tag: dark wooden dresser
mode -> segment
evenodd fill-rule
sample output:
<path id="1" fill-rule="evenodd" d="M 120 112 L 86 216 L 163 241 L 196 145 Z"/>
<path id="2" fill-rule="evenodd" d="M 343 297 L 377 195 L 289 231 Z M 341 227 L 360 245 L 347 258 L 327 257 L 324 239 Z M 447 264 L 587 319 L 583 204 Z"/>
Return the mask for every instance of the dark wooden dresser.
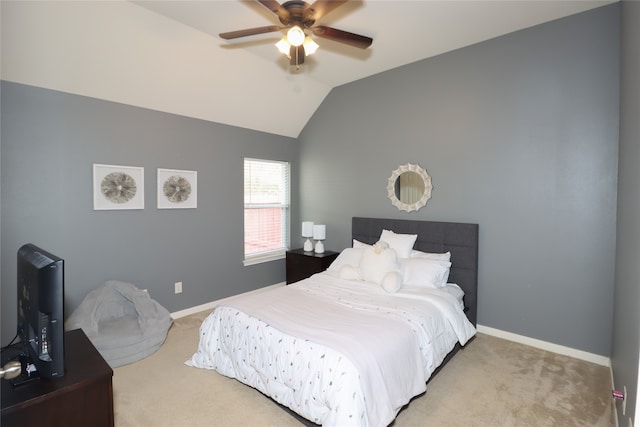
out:
<path id="1" fill-rule="evenodd" d="M 63 377 L 49 380 L 40 379 L 15 387 L 6 379 L 1 380 L 1 427 L 28 427 L 32 426 L 45 427 L 53 426 L 68 427 L 93 427 L 104 426 L 113 427 L 114 423 L 112 383 L 112 370 L 81 329 L 65 332 L 65 373 Z"/>
<path id="2" fill-rule="evenodd" d="M 306 252 L 302 249 L 294 249 L 286 252 L 286 280 L 287 284 L 293 283 L 311 276 L 316 273 L 326 270 L 339 254 L 338 252 L 326 251 L 324 253 Z"/>

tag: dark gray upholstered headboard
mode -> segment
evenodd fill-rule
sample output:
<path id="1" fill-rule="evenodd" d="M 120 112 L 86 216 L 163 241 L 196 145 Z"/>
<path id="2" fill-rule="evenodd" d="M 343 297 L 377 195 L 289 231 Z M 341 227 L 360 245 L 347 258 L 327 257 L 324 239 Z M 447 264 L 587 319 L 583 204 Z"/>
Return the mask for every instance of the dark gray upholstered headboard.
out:
<path id="1" fill-rule="evenodd" d="M 461 287 L 465 293 L 464 303 L 467 309 L 466 314 L 475 327 L 477 318 L 477 290 L 478 268 L 478 224 L 439 222 L 426 221 L 352 217 L 352 237 L 364 243 L 373 244 L 378 240 L 383 229 L 390 230 L 400 234 L 418 234 L 414 249 L 426 252 L 451 252 L 451 259 L 452 265 L 449 278 L 449 283 L 454 283 Z"/>

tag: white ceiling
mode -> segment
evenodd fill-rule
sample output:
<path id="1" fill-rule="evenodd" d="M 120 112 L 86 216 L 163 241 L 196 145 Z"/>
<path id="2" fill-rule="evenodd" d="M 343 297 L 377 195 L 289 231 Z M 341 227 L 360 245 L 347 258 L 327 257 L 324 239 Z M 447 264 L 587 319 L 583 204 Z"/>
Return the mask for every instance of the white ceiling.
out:
<path id="1" fill-rule="evenodd" d="M 616 0 L 564 0 L 440 1 L 424 0 L 404 1 L 352 0 L 323 17 L 318 23 L 371 37 L 375 40 L 365 51 L 316 37 L 319 49 L 296 73 L 273 45 L 283 35 L 277 32 L 228 41 L 218 38 L 217 33 L 268 25 L 279 25 L 277 17 L 258 2 L 225 0 L 209 1 L 168 0 L 156 1 L 9 1 L 0 2 L 2 41 L 1 79 L 69 92 L 296 138 L 332 88 L 387 70 L 521 29 L 611 3 Z"/>

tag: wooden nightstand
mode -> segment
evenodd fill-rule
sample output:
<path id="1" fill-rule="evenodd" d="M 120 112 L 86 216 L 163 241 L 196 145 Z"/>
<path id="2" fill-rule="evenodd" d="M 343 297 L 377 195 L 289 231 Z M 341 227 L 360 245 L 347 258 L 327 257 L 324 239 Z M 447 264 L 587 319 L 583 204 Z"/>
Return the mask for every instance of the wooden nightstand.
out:
<path id="1" fill-rule="evenodd" d="M 326 251 L 320 254 L 313 252 L 306 252 L 301 249 L 294 249 L 286 252 L 286 280 L 287 284 L 293 283 L 311 276 L 316 273 L 326 270 L 339 254 L 338 252 Z"/>

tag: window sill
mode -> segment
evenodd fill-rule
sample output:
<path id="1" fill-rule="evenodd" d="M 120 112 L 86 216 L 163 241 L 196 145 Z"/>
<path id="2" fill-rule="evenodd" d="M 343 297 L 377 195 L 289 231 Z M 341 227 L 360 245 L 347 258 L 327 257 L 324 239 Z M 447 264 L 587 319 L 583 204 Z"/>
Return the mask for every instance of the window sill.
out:
<path id="1" fill-rule="evenodd" d="M 284 250 L 280 252 L 276 252 L 262 255 L 244 259 L 243 261 L 243 265 L 248 266 L 268 262 L 281 259 L 284 259 L 286 255 Z"/>

